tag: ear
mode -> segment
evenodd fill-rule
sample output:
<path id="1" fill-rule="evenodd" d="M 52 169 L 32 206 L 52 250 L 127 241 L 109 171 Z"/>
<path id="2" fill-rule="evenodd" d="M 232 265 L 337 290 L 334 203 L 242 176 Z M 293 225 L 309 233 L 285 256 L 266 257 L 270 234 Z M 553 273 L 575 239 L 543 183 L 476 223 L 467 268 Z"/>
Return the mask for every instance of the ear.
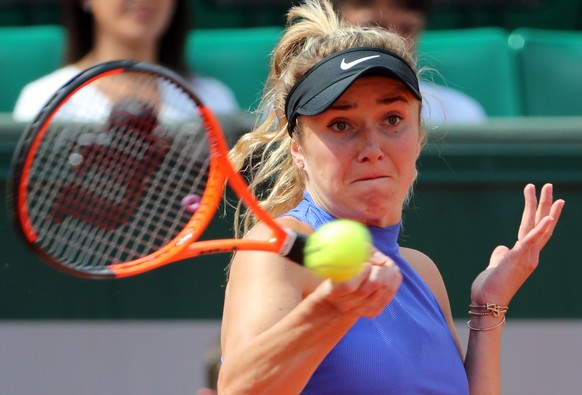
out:
<path id="1" fill-rule="evenodd" d="M 300 169 L 302 164 L 304 163 L 304 155 L 301 147 L 297 140 L 294 138 L 292 138 L 290 146 L 290 151 L 294 162 Z"/>
<path id="2" fill-rule="evenodd" d="M 420 126 L 416 150 L 416 161 L 419 158 L 423 148 L 426 143 L 428 139 L 428 132 L 424 125 L 422 123 Z"/>
<path id="3" fill-rule="evenodd" d="M 417 144 L 416 155 L 416 160 L 418 160 L 421 153 L 423 147 L 423 143 L 419 140 Z"/>

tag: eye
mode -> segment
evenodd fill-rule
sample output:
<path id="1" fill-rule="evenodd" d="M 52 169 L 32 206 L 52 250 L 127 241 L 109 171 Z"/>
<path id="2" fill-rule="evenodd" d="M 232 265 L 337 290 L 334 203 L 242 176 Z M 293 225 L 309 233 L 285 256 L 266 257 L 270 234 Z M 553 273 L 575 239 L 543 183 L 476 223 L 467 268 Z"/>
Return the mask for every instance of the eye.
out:
<path id="1" fill-rule="evenodd" d="M 390 126 L 395 126 L 399 125 L 402 119 L 403 118 L 397 115 L 388 115 L 385 119 L 385 123 Z"/>
<path id="2" fill-rule="evenodd" d="M 345 132 L 351 129 L 351 125 L 347 122 L 342 120 L 332 122 L 329 126 L 331 130 L 338 132 Z"/>

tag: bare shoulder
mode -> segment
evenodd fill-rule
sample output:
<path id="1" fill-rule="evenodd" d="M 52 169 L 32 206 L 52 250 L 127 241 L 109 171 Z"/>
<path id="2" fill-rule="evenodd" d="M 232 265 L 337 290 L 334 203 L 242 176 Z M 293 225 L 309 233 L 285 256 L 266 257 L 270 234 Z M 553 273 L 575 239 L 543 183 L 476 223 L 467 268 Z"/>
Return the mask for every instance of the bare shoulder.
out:
<path id="1" fill-rule="evenodd" d="M 449 305 L 448 298 L 444 282 L 441 274 L 437 266 L 430 257 L 420 251 L 408 248 L 401 248 L 400 252 L 402 256 L 413 268 L 425 282 L 429 287 L 441 305 Z"/>
<path id="2" fill-rule="evenodd" d="M 259 251 L 238 251 L 233 257 L 229 266 L 229 283 L 241 280 L 243 284 L 249 284 L 249 281 L 256 282 L 257 280 L 264 279 L 271 282 L 276 281 L 283 282 L 287 286 L 300 286 L 304 281 L 304 269 L 279 254 Z M 312 233 L 313 229 L 306 224 L 294 218 L 288 217 L 283 217 L 275 220 L 283 227 L 287 228 L 299 233 L 308 234 Z M 244 237 L 248 239 L 266 240 L 272 237 L 272 229 L 263 223 L 259 223 L 250 230 Z"/>
<path id="3" fill-rule="evenodd" d="M 437 266 L 430 257 L 420 251 L 414 249 L 401 247 L 400 252 L 401 254 L 406 260 L 418 273 L 426 282 L 425 275 L 432 276 L 436 274 L 440 277 L 440 273 Z"/>
<path id="4" fill-rule="evenodd" d="M 283 282 L 289 286 L 296 281 L 303 282 L 303 269 L 296 264 L 278 254 L 259 251 L 238 251 L 233 257 L 229 270 L 229 283 L 241 279 L 244 284 L 248 284 L 249 280 L 267 279 L 271 281 L 277 280 Z M 290 217 L 284 217 L 275 220 L 282 226 L 301 233 L 308 234 L 314 232 L 309 226 L 302 222 Z M 250 239 L 264 240 L 269 239 L 272 235 L 272 230 L 265 224 L 259 223 L 249 231 L 245 238 Z"/>

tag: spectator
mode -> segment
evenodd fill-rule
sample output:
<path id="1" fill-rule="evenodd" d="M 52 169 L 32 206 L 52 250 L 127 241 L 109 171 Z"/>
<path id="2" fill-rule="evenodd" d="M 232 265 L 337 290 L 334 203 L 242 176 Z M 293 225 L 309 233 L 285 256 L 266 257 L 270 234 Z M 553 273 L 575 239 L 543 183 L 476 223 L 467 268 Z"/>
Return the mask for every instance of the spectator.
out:
<path id="1" fill-rule="evenodd" d="M 353 24 L 368 26 L 379 26 L 398 33 L 406 39 L 412 52 L 416 52 L 418 39 L 425 28 L 426 21 L 431 7 L 430 0 L 333 0 L 334 6 L 343 19 Z M 420 86 L 424 101 L 422 115 L 424 120 L 429 124 L 446 122 L 455 123 L 477 123 L 486 120 L 486 113 L 482 106 L 473 98 L 457 90 L 425 81 L 421 81 Z"/>
<path id="2" fill-rule="evenodd" d="M 220 336 L 217 336 L 208 349 L 205 356 L 205 367 L 204 372 L 206 376 L 206 387 L 201 388 L 197 391 L 197 395 L 217 395 L 217 384 L 221 361 L 221 357 Z"/>
<path id="3" fill-rule="evenodd" d="M 68 44 L 65 66 L 26 85 L 23 89 L 16 103 L 13 115 L 16 120 L 29 121 L 33 119 L 56 90 L 81 71 L 91 66 L 102 62 L 119 59 L 130 59 L 163 65 L 181 74 L 192 82 L 192 89 L 217 114 L 237 112 L 239 108 L 233 93 L 226 85 L 215 79 L 189 74 L 183 57 L 188 29 L 188 0 L 151 0 L 136 2 L 130 2 L 123 0 L 63 0 L 62 7 L 65 26 L 67 30 Z"/>

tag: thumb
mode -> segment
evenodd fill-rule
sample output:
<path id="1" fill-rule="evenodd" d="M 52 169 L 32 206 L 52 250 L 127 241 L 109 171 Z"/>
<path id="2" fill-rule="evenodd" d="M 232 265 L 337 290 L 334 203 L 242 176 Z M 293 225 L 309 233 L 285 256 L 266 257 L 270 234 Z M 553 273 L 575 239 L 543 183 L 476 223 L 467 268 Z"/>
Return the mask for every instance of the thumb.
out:
<path id="1" fill-rule="evenodd" d="M 505 246 L 497 246 L 492 253 L 488 268 L 494 268 L 498 266 L 502 261 L 505 255 L 509 252 L 509 248 Z"/>

